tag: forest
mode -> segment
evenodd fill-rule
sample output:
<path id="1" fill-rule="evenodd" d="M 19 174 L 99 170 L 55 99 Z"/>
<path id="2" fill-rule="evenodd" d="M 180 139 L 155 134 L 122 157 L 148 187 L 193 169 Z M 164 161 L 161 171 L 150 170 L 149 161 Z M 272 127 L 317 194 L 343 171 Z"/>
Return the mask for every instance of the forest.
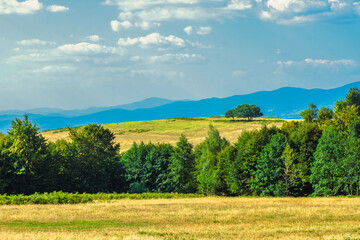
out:
<path id="1" fill-rule="evenodd" d="M 188 141 L 185 135 L 181 135 L 176 146 L 162 143 L 136 143 L 127 151 L 120 154 L 120 145 L 114 142 L 115 135 L 109 130 L 98 124 L 90 124 L 81 128 L 70 128 L 70 141 L 60 140 L 54 143 L 46 141 L 39 131 L 39 127 L 31 123 L 26 115 L 21 119 L 15 119 L 6 135 L 0 135 L 0 194 L 28 194 L 58 191 L 73 193 L 133 193 L 154 192 L 199 193 L 209 195 L 236 196 L 318 196 L 359 195 L 360 181 L 360 90 L 352 87 L 344 100 L 337 101 L 333 110 L 325 107 L 318 108 L 313 103 L 300 114 L 304 121 L 286 121 L 280 128 L 264 126 L 259 130 L 246 131 L 242 133 L 234 144 L 221 137 L 218 130 L 210 125 L 207 137 L 203 142 L 195 146 Z"/>

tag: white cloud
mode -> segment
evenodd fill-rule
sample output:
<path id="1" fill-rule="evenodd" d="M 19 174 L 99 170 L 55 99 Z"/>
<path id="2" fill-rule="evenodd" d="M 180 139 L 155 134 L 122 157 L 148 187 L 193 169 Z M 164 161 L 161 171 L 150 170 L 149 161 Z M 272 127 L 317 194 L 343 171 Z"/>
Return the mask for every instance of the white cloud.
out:
<path id="1" fill-rule="evenodd" d="M 162 5 L 176 5 L 180 4 L 185 5 L 193 5 L 198 3 L 202 1 L 200 0 L 130 0 L 126 1 L 122 0 L 106 0 L 104 4 L 111 5 L 115 5 L 119 7 L 119 9 L 128 11 L 135 10 L 150 8 L 150 7 Z"/>
<path id="2" fill-rule="evenodd" d="M 124 29 L 128 29 L 133 27 L 133 24 L 129 21 L 125 21 L 121 22 L 116 20 L 114 20 L 110 22 L 111 27 L 114 32 L 117 32 Z"/>
<path id="3" fill-rule="evenodd" d="M 205 60 L 205 59 L 202 55 L 198 54 L 182 54 L 178 53 L 180 54 L 166 54 L 157 56 L 145 57 L 135 56 L 130 59 L 133 61 L 143 61 L 151 63 L 159 63 L 180 64 L 190 63 L 199 62 Z"/>
<path id="4" fill-rule="evenodd" d="M 119 19 L 134 22 L 158 22 L 176 20 L 202 20 L 228 18 L 237 15 L 241 12 L 241 17 L 257 17 L 265 21 L 274 21 L 280 24 L 298 24 L 331 19 L 352 19 L 360 17 L 360 3 L 353 0 L 211 0 L 207 1 L 201 0 L 127 0 L 106 0 L 105 4 L 117 6 L 119 10 Z"/>
<path id="5" fill-rule="evenodd" d="M 129 38 L 120 38 L 118 41 L 118 45 L 123 46 L 139 45 L 140 47 L 145 48 L 154 45 L 158 46 L 159 45 L 169 45 L 179 47 L 184 47 L 186 42 L 182 39 L 173 35 L 165 36 L 163 36 L 158 33 L 152 33 L 148 35 L 143 37 L 133 38 L 127 37 Z"/>
<path id="6" fill-rule="evenodd" d="M 23 1 L 11 0 L 1 0 L 0 3 L 0 14 L 14 14 L 12 13 L 21 14 L 31 14 L 36 12 L 42 9 L 43 5 L 42 3 L 41 3 L 37 0 L 27 0 Z"/>
<path id="7" fill-rule="evenodd" d="M 356 66 L 356 61 L 352 60 L 343 59 L 339 60 L 335 60 L 319 59 L 311 59 L 309 58 L 304 60 L 306 64 L 307 64 L 317 67 L 315 66 L 324 65 L 330 66 L 337 65 L 352 66 Z"/>
<path id="8" fill-rule="evenodd" d="M 29 72 L 36 73 L 41 73 L 58 72 L 68 72 L 76 70 L 76 68 L 72 66 L 64 65 L 47 65 L 49 66 L 44 66 L 44 67 L 32 70 Z"/>
<path id="9" fill-rule="evenodd" d="M 227 6 L 228 9 L 237 10 L 242 10 L 251 9 L 252 7 L 251 1 L 249 0 L 231 0 L 229 4 Z"/>
<path id="10" fill-rule="evenodd" d="M 143 30 L 147 30 L 154 27 L 158 27 L 162 24 L 155 22 L 151 22 L 143 21 L 141 22 L 137 22 L 135 23 L 135 27 L 138 27 L 142 29 Z"/>
<path id="11" fill-rule="evenodd" d="M 97 42 L 101 40 L 100 36 L 96 35 L 92 35 L 85 37 L 85 40 L 88 41 Z"/>
<path id="12" fill-rule="evenodd" d="M 81 42 L 74 44 L 65 44 L 57 47 L 51 48 L 32 49 L 25 54 L 21 54 L 12 56 L 5 59 L 4 58 L 4 62 L 8 64 L 22 64 L 31 62 L 32 63 L 39 63 L 46 62 L 47 64 L 52 63 L 57 63 L 55 64 L 63 63 L 63 65 L 67 65 L 71 62 L 75 64 L 85 63 L 90 63 L 99 64 L 103 65 L 112 62 L 116 62 L 120 60 L 126 54 L 126 50 L 120 47 L 114 47 L 108 46 L 85 42 Z"/>
<path id="13" fill-rule="evenodd" d="M 187 40 L 186 43 L 195 48 L 209 49 L 214 47 L 213 46 L 207 45 L 205 45 L 199 42 L 194 42 Z"/>
<path id="14" fill-rule="evenodd" d="M 233 71 L 232 75 L 236 77 L 241 76 L 247 75 L 246 74 L 246 72 L 242 70 L 236 70 L 234 71 Z"/>
<path id="15" fill-rule="evenodd" d="M 133 22 L 158 22 L 179 19 L 187 20 L 210 19 L 216 18 L 220 14 L 221 8 L 217 8 L 205 7 L 209 4 L 213 3 L 220 3 L 224 0 L 210 0 L 206 2 L 202 0 L 133 0 L 129 1 L 117 0 L 106 0 L 104 4 L 110 5 L 117 6 L 120 11 L 118 17 L 121 20 L 125 21 L 125 20 Z"/>
<path id="16" fill-rule="evenodd" d="M 50 42 L 42 40 L 36 39 L 32 39 L 28 40 L 22 40 L 17 42 L 18 45 L 28 46 L 35 45 L 54 45 L 57 43 L 53 42 Z"/>
<path id="17" fill-rule="evenodd" d="M 97 44 L 90 43 L 84 42 L 80 42 L 82 43 L 72 44 L 66 44 L 58 47 L 57 50 L 60 52 L 68 54 L 83 54 L 102 53 L 116 53 L 116 49 L 112 47 L 109 47 Z"/>
<path id="18" fill-rule="evenodd" d="M 344 59 L 333 60 L 323 59 L 314 59 L 308 58 L 301 61 L 291 61 L 293 60 L 285 61 L 278 61 L 277 64 L 281 67 L 288 67 L 303 68 L 307 67 L 316 68 L 329 68 L 333 70 L 337 70 L 342 67 L 348 67 L 352 68 L 357 67 L 358 63 L 354 60 Z"/>
<path id="19" fill-rule="evenodd" d="M 206 27 L 201 26 L 201 28 L 200 26 L 197 32 L 198 35 L 207 35 L 211 33 L 212 32 L 212 28 L 210 26 L 206 26 Z"/>
<path id="20" fill-rule="evenodd" d="M 52 5 L 48 7 L 47 6 L 47 10 L 50 12 L 65 12 L 69 10 L 69 8 L 64 6 L 56 5 Z"/>
<path id="21" fill-rule="evenodd" d="M 156 22 L 172 20 L 196 20 L 203 19 L 201 20 L 217 18 L 220 13 L 215 9 L 206 9 L 198 7 L 188 8 L 181 7 L 175 8 L 174 7 L 170 8 L 157 7 L 152 9 L 146 9 L 135 13 L 134 16 L 145 21 L 149 21 Z"/>
<path id="22" fill-rule="evenodd" d="M 147 70 L 134 70 L 130 71 L 130 75 L 131 77 L 138 76 L 146 77 L 147 78 L 154 83 L 158 84 L 162 84 L 169 81 L 172 82 L 177 82 L 185 78 L 185 73 L 181 72 L 173 71 L 165 71 L 153 70 L 149 70 L 145 69 Z"/>
<path id="23" fill-rule="evenodd" d="M 187 35 L 191 35 L 193 31 L 193 30 L 192 26 L 188 26 L 184 28 L 184 30 Z"/>

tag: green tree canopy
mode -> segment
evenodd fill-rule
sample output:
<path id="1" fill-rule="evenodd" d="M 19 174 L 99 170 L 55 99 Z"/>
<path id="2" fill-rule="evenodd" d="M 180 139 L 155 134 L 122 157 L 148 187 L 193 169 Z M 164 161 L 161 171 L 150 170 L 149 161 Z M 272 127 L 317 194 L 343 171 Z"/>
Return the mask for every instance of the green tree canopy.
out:
<path id="1" fill-rule="evenodd" d="M 355 106 L 358 111 L 359 114 L 360 112 L 360 90 L 357 88 L 351 88 L 346 96 L 346 99 L 344 100 L 340 100 L 335 103 L 335 107 L 334 112 L 337 113 L 341 111 L 345 108 L 349 106 Z"/>
<path id="2" fill-rule="evenodd" d="M 195 156 L 196 156 L 198 188 L 201 193 L 210 194 L 214 194 L 216 191 L 219 184 L 216 175 L 216 166 L 218 165 L 219 155 L 229 144 L 229 143 L 225 138 L 221 138 L 219 131 L 211 125 L 209 127 L 208 135 L 204 142 L 197 146 L 195 150 Z"/>
<path id="3" fill-rule="evenodd" d="M 318 109 L 316 105 L 312 103 L 310 103 L 307 109 L 306 109 L 300 113 L 300 115 L 304 120 L 306 122 L 312 122 L 317 119 L 318 113 Z"/>
<path id="4" fill-rule="evenodd" d="M 195 167 L 195 157 L 193 153 L 193 148 L 192 144 L 188 142 L 187 138 L 182 134 L 179 139 L 173 152 L 170 159 L 169 172 L 170 170 L 169 177 L 170 187 L 171 191 L 175 192 L 184 193 L 188 193 L 195 192 L 196 188 L 195 173 L 196 168 Z"/>
<path id="5" fill-rule="evenodd" d="M 259 117 L 263 116 L 263 114 L 258 106 L 255 105 L 244 104 L 237 106 L 235 109 L 236 113 L 238 117 L 247 118 L 249 119 L 247 120 L 251 120 L 255 117 Z"/>
<path id="6" fill-rule="evenodd" d="M 320 126 L 324 125 L 329 124 L 331 119 L 333 119 L 334 115 L 333 111 L 329 108 L 323 107 L 321 107 L 318 113 L 318 122 Z"/>
<path id="7" fill-rule="evenodd" d="M 225 113 L 225 117 L 228 118 L 233 118 L 233 121 L 236 116 L 236 112 L 235 109 L 231 109 L 229 110 Z"/>
<path id="8" fill-rule="evenodd" d="M 251 181 L 251 188 L 254 194 L 262 196 L 282 196 L 287 195 L 287 191 L 286 186 L 284 179 L 284 173 L 285 165 L 282 156 L 284 150 L 286 146 L 286 139 L 284 135 L 280 133 L 278 133 L 271 137 L 270 141 L 264 148 L 261 152 L 256 165 L 253 178 Z"/>
<path id="9" fill-rule="evenodd" d="M 109 129 L 105 129 L 103 126 L 96 124 L 91 124 L 79 130 L 73 128 L 69 128 L 71 141 L 68 146 L 68 160 L 73 162 L 72 177 L 77 179 L 76 186 L 77 184 L 79 190 L 81 189 L 84 191 L 89 192 L 110 191 L 110 190 L 111 182 L 115 180 L 112 178 L 122 178 L 115 173 L 115 169 L 119 174 L 122 172 L 121 168 L 119 150 L 121 145 L 114 143 L 115 136 Z M 119 181 L 117 190 L 121 189 L 124 182 Z"/>
<path id="10" fill-rule="evenodd" d="M 12 189 L 8 191 L 16 193 L 31 193 L 35 191 L 36 187 L 36 178 L 40 176 L 42 173 L 38 171 L 48 158 L 48 146 L 43 136 L 39 132 L 39 127 L 31 123 L 26 114 L 22 120 L 17 118 L 11 122 L 11 127 L 3 141 L 1 154 L 2 156 L 2 164 L 8 164 L 8 166 L 2 166 L 8 170 L 8 176 L 13 182 L 13 186 L 8 186 Z"/>
<path id="11" fill-rule="evenodd" d="M 325 196 L 329 195 L 332 196 L 337 194 L 341 190 L 342 184 L 342 179 L 345 173 L 342 167 L 345 151 L 345 141 L 346 139 L 343 133 L 341 133 L 335 126 L 331 126 L 324 131 L 317 148 L 315 154 L 314 152 L 315 159 L 312 165 L 311 170 L 310 182 L 311 182 L 314 189 L 314 195 L 318 195 Z"/>

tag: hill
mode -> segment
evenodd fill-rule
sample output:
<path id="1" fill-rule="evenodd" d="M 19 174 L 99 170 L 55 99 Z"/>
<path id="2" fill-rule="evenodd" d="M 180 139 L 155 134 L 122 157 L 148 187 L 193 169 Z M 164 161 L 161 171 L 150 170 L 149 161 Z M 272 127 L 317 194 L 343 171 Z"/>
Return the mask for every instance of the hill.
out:
<path id="1" fill-rule="evenodd" d="M 320 89 L 307 89 L 286 87 L 271 91 L 263 91 L 245 95 L 237 95 L 225 98 L 212 98 L 195 101 L 184 101 L 166 102 L 167 100 L 154 101 L 150 104 L 141 103 L 126 105 L 122 105 L 123 108 L 119 107 L 97 112 L 94 109 L 92 114 L 80 115 L 81 112 L 64 115 L 55 114 L 49 115 L 29 115 L 30 119 L 41 127 L 42 130 L 62 128 L 68 126 L 78 126 L 85 125 L 89 123 L 97 123 L 104 124 L 120 122 L 143 121 L 162 119 L 167 118 L 186 117 L 190 118 L 201 117 L 220 116 L 224 114 L 226 110 L 236 107 L 238 105 L 245 103 L 258 105 L 262 110 L 265 117 L 291 119 L 298 119 L 301 111 L 307 107 L 309 103 L 313 102 L 319 107 L 323 106 L 332 107 L 337 100 L 344 98 L 351 87 L 356 87 L 360 88 L 360 81 L 337 88 L 328 90 Z M 0 131 L 5 132 L 9 126 L 10 122 L 17 115 L 0 116 Z M 158 107 L 153 103 L 158 103 Z M 152 102 L 148 100 L 147 103 Z"/>
<path id="2" fill-rule="evenodd" d="M 278 119 L 274 119 L 258 118 L 253 121 L 238 120 L 234 121 L 228 119 L 216 117 L 210 118 L 184 118 L 166 119 L 150 121 L 132 122 L 109 124 L 104 125 L 104 127 L 109 129 L 114 133 L 116 137 L 115 141 L 120 144 L 122 152 L 128 150 L 134 142 L 140 143 L 142 140 L 146 143 L 150 142 L 157 143 L 168 143 L 175 145 L 182 133 L 185 134 L 189 141 L 195 145 L 200 143 L 205 139 L 210 123 L 219 130 L 221 135 L 226 138 L 231 142 L 235 142 L 242 131 L 247 130 L 257 129 L 261 128 L 263 124 L 267 124 L 269 126 L 281 126 L 284 120 Z M 57 130 L 45 131 L 41 133 L 48 141 L 55 141 L 59 139 L 68 139 L 68 129 L 59 129 Z"/>

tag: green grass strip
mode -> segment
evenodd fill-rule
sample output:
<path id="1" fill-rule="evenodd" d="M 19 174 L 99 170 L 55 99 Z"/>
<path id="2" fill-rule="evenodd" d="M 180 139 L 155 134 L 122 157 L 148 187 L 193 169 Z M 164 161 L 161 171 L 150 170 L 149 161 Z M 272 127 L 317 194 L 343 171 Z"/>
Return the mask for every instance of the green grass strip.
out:
<path id="1" fill-rule="evenodd" d="M 198 194 L 192 194 L 170 193 L 149 193 L 133 194 L 123 193 L 119 194 L 115 193 L 99 193 L 93 194 L 81 193 L 68 193 L 59 191 L 61 192 L 43 193 L 44 194 L 37 193 L 30 195 L 22 195 L 24 194 L 16 195 L 0 195 L 0 205 L 13 205 L 36 204 L 72 204 L 87 203 L 97 201 L 103 201 L 119 199 L 161 199 L 184 198 L 192 198 L 203 197 L 206 195 Z"/>

